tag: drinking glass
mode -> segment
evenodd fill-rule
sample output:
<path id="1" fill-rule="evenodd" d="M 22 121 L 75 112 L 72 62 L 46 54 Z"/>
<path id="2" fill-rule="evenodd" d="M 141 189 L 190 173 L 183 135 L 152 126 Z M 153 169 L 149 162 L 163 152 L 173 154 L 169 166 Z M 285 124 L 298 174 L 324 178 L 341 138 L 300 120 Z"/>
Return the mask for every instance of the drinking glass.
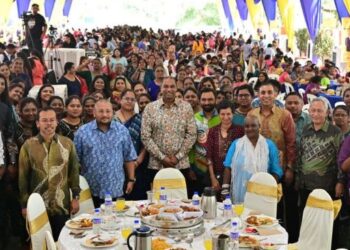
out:
<path id="1" fill-rule="evenodd" d="M 117 198 L 115 207 L 117 212 L 120 212 L 124 210 L 125 206 L 125 198 Z"/>
<path id="2" fill-rule="evenodd" d="M 121 227 L 121 235 L 122 237 L 125 241 L 124 245 L 125 244 L 126 244 L 127 239 L 130 234 L 132 233 L 133 225 L 131 223 L 125 222 L 124 222 Z"/>
<path id="3" fill-rule="evenodd" d="M 242 228 L 243 226 L 242 217 L 241 217 L 244 211 L 244 204 L 242 203 L 235 203 L 234 207 L 233 208 L 235 213 L 239 218 L 239 227 Z"/>
<path id="4" fill-rule="evenodd" d="M 208 231 L 206 231 L 203 236 L 203 243 L 205 250 L 212 250 L 212 245 L 213 243 L 211 233 Z"/>

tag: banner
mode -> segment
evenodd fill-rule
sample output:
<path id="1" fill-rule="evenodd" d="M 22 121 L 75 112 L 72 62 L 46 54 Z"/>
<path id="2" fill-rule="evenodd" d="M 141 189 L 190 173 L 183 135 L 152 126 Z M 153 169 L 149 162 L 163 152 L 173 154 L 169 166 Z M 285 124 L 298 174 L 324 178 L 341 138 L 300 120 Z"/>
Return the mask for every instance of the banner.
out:
<path id="1" fill-rule="evenodd" d="M 293 1 L 291 0 L 277 0 L 277 2 L 280 12 L 281 18 L 282 16 L 282 21 L 284 28 L 285 28 L 288 39 L 288 45 L 292 50 L 294 47 L 294 38 L 295 40 L 294 33 L 294 18 L 295 14 L 294 10 L 295 10 Z"/>
<path id="2" fill-rule="evenodd" d="M 310 37 L 312 41 L 314 41 L 317 35 L 320 26 L 321 14 L 321 0 L 301 0 L 300 2 L 301 4 L 305 20 Z"/>
<path id="3" fill-rule="evenodd" d="M 236 3 L 239 14 L 241 18 L 241 20 L 247 20 L 248 14 L 248 10 L 247 5 L 245 0 L 236 0 Z"/>
<path id="4" fill-rule="evenodd" d="M 23 12 L 27 12 L 29 9 L 30 0 L 17 0 L 16 3 L 17 3 L 17 7 L 18 17 L 21 17 L 23 13 Z"/>
<path id="5" fill-rule="evenodd" d="M 349 14 L 350 12 L 350 0 L 343 0 L 343 2 L 348 12 Z"/>
<path id="6" fill-rule="evenodd" d="M 63 16 L 64 16 L 68 17 L 69 15 L 72 3 L 72 0 L 66 0 L 63 8 Z"/>
<path id="7" fill-rule="evenodd" d="M 340 22 L 342 22 L 342 18 L 346 17 L 350 17 L 349 13 L 344 3 L 344 0 L 334 0 L 336 8 Z"/>
<path id="8" fill-rule="evenodd" d="M 49 21 L 50 20 L 52 15 L 54 6 L 55 4 L 55 0 L 45 0 L 45 5 L 44 3 L 45 9 L 45 16 L 48 17 Z"/>
<path id="9" fill-rule="evenodd" d="M 229 28 L 230 31 L 232 32 L 234 28 L 234 25 L 231 13 L 230 8 L 228 1 L 229 0 L 221 0 L 224 12 Z"/>
<path id="10" fill-rule="evenodd" d="M 269 21 L 275 20 L 276 16 L 276 0 L 262 0 L 262 2 L 267 19 Z"/>
<path id="11" fill-rule="evenodd" d="M 350 18 L 342 18 L 342 39 L 341 43 L 342 59 L 342 63 L 344 63 L 346 64 L 345 68 L 346 72 L 350 71 Z"/>
<path id="12" fill-rule="evenodd" d="M 246 2 L 250 17 L 251 17 L 251 21 L 255 29 L 262 28 L 264 25 L 265 17 L 263 12 L 264 12 L 260 3 L 255 3 L 255 1 L 253 0 L 246 0 Z"/>

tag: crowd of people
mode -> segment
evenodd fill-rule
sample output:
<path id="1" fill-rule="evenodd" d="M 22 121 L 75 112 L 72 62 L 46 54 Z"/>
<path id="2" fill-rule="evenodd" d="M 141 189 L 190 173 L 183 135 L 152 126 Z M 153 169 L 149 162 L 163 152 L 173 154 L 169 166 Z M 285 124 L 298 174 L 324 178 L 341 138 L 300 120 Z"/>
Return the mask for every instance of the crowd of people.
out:
<path id="1" fill-rule="evenodd" d="M 55 84 L 50 84 L 46 76 L 49 71 L 43 59 L 41 46 L 29 46 L 30 50 L 9 43 L 0 47 L 0 248 L 5 247 L 9 233 L 26 239 L 24 219 L 20 215 L 26 216 L 26 203 L 31 192 L 39 192 L 44 199 L 55 240 L 68 217 L 79 210 L 79 174 L 86 178 L 91 190 L 95 207 L 100 207 L 107 192 L 115 199 L 122 196 L 130 200 L 146 199 L 156 173 L 163 168 L 178 168 L 185 177 L 189 198 L 196 190 L 200 195 L 206 185 L 216 189 L 218 201 L 230 193 L 233 202 L 243 202 L 246 189 L 246 183 L 255 172 L 268 172 L 283 185 L 283 198 L 278 207 L 278 215 L 289 234 L 289 242 L 297 242 L 302 212 L 310 192 L 318 187 L 324 189 L 335 199 L 343 199 L 343 208 L 334 226 L 333 247 L 350 247 L 350 201 L 349 196 L 350 178 L 350 130 L 349 121 L 350 91 L 347 87 L 350 74 L 342 74 L 334 64 L 327 60 L 320 68 L 308 61 L 303 66 L 290 51 L 283 53 L 278 40 L 268 42 L 261 33 L 257 39 L 234 34 L 226 38 L 218 32 L 180 35 L 171 30 L 147 30 L 140 27 L 119 26 L 89 31 L 73 30 L 56 41 L 56 47 L 73 47 L 95 50 L 96 58 L 81 57 L 79 65 L 64 61 L 64 73 L 56 83 L 67 87 L 68 96 L 65 100 L 55 93 Z M 342 88 L 343 101 L 331 109 L 327 100 L 316 96 L 329 87 L 331 81 L 336 81 Z M 284 92 L 286 83 L 306 86 L 305 96 L 296 91 Z M 30 89 L 37 85 L 41 86 L 36 98 L 28 97 Z M 308 104 L 307 93 L 316 95 Z M 40 37 L 45 41 L 45 26 Z"/>

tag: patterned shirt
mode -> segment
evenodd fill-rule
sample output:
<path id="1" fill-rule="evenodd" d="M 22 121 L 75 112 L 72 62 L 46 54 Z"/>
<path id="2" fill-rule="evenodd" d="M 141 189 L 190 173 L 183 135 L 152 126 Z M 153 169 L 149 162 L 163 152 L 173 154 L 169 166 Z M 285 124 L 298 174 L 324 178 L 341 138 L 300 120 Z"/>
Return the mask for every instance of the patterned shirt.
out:
<path id="1" fill-rule="evenodd" d="M 71 189 L 74 197 L 80 193 L 79 182 L 79 164 L 74 145 L 70 139 L 56 134 L 50 144 L 44 141 L 42 136 L 40 134 L 27 140 L 23 145 L 20 152 L 19 161 L 19 181 L 20 199 L 22 207 L 26 207 L 27 201 L 31 193 L 39 193 L 43 198 L 47 210 L 50 215 L 61 214 L 69 214 L 70 204 L 70 193 L 69 189 Z"/>
<path id="2" fill-rule="evenodd" d="M 292 167 L 295 161 L 296 157 L 296 133 L 294 121 L 289 111 L 283 108 L 278 107 L 274 105 L 271 112 L 268 116 L 264 116 L 262 112 L 260 107 L 252 110 L 247 115 L 253 115 L 259 118 L 260 126 L 260 134 L 269 139 L 275 142 L 280 152 L 280 156 L 281 166 L 284 167 L 288 166 Z"/>
<path id="3" fill-rule="evenodd" d="M 316 131 L 312 124 L 305 127 L 302 134 L 301 144 L 298 157 L 300 162 L 298 170 L 299 183 L 300 187 L 308 190 L 312 190 L 316 188 L 321 188 L 333 192 L 338 177 L 338 181 L 342 182 L 343 176 L 337 165 L 337 156 L 343 136 L 339 128 L 326 121 L 320 130 Z"/>
<path id="4" fill-rule="evenodd" d="M 301 112 L 301 113 L 296 122 L 295 121 L 296 129 L 296 146 L 298 151 L 300 147 L 300 143 L 303 130 L 305 126 L 310 124 L 311 122 L 310 116 L 306 113 L 305 112 Z"/>
<path id="5" fill-rule="evenodd" d="M 118 122 L 114 120 L 111 123 L 109 129 L 105 132 L 99 129 L 95 120 L 80 127 L 74 138 L 74 142 L 76 146 L 78 155 L 81 165 L 81 173 L 87 180 L 93 195 L 102 199 L 108 191 L 115 198 L 123 195 L 123 187 L 125 179 L 125 175 L 123 166 L 124 162 L 136 160 L 137 156 L 129 133 L 128 129 Z"/>
<path id="6" fill-rule="evenodd" d="M 175 168 L 181 169 L 190 168 L 188 154 L 196 139 L 196 125 L 195 123 L 192 109 L 189 103 L 180 100 L 174 102 L 170 108 L 166 107 L 162 99 L 161 99 L 147 105 L 143 113 L 142 127 L 141 132 L 142 141 L 146 149 L 150 154 L 150 159 L 148 168 L 153 169 L 162 169 L 163 167 L 161 161 L 167 156 L 174 155 L 179 161 Z"/>
<path id="7" fill-rule="evenodd" d="M 220 124 L 221 121 L 217 111 L 214 109 L 212 116 L 208 121 L 204 115 L 203 111 L 196 113 L 194 117 L 197 129 L 197 140 L 190 152 L 189 156 L 192 169 L 194 171 L 201 176 L 207 172 L 208 166 L 206 155 L 207 154 L 206 147 L 207 138 L 209 129 Z"/>

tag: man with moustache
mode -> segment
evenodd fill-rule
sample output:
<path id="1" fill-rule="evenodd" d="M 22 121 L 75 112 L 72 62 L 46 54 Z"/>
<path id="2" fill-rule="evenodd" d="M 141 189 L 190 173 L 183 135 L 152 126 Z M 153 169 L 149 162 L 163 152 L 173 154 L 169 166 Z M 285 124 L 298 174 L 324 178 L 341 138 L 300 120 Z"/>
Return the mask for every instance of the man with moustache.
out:
<path id="1" fill-rule="evenodd" d="M 149 170 L 149 181 L 152 182 L 157 172 L 161 169 L 169 167 L 179 169 L 185 177 L 188 184 L 188 178 L 190 166 L 188 154 L 196 139 L 196 128 L 192 108 L 190 104 L 181 100 L 176 100 L 175 95 L 177 88 L 175 78 L 169 77 L 164 79 L 161 89 L 162 97 L 156 101 L 147 105 L 143 113 L 141 136 L 142 141 L 146 149 L 150 153 L 150 158 L 148 166 Z"/>
<path id="2" fill-rule="evenodd" d="M 86 178 L 91 190 L 95 207 L 99 207 L 103 204 L 106 193 L 110 193 L 113 199 L 124 196 L 124 185 L 126 181 L 126 188 L 125 193 L 128 194 L 132 191 L 135 181 L 135 171 L 134 167 L 137 156 L 128 129 L 121 124 L 113 119 L 113 111 L 112 104 L 106 100 L 100 100 L 95 104 L 94 111 L 95 119 L 79 128 L 75 135 L 74 140 L 81 166 L 81 174 Z M 124 170 L 125 165 L 126 175 Z"/>
<path id="3" fill-rule="evenodd" d="M 19 184 L 20 198 L 22 209 L 22 215 L 26 216 L 27 211 L 26 207 L 29 196 L 33 193 L 39 193 L 43 198 L 47 211 L 54 239 L 58 239 L 59 234 L 70 214 L 76 214 L 79 210 L 79 195 L 80 191 L 79 182 L 79 164 L 74 145 L 69 138 L 56 134 L 57 120 L 55 111 L 52 108 L 48 107 L 39 111 L 36 118 L 36 125 L 39 130 L 39 134 L 27 140 L 23 145 L 20 152 L 19 161 Z M 71 201 L 70 191 L 71 189 L 73 198 Z"/>
<path id="4" fill-rule="evenodd" d="M 208 174 L 208 165 L 206 155 L 206 149 L 205 144 L 207 140 L 207 135 L 210 128 L 217 126 L 221 122 L 218 113 L 216 109 L 216 93 L 214 89 L 208 88 L 203 88 L 199 95 L 200 103 L 202 110 L 194 115 L 197 131 L 197 139 L 189 155 L 190 159 L 191 166 L 190 177 L 191 181 L 189 187 L 189 198 L 195 190 L 201 194 L 205 186 L 206 185 L 210 185 L 210 182 Z"/>

